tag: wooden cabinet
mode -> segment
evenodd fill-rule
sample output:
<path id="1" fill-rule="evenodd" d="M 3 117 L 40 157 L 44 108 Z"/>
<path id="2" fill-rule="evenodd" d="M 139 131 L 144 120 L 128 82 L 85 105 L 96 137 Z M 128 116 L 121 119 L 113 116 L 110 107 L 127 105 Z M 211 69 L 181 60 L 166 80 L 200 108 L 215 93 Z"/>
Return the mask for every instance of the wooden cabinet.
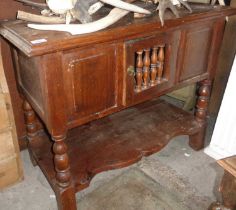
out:
<path id="1" fill-rule="evenodd" d="M 0 33 L 14 45 L 14 58 L 19 87 L 25 98 L 24 107 L 29 144 L 29 150 L 33 159 L 40 167 L 49 181 L 57 196 L 58 206 L 61 210 L 76 209 L 75 193 L 89 186 L 92 177 L 102 171 L 127 166 L 138 161 L 143 157 L 157 152 L 167 145 L 171 138 L 178 135 L 189 135 L 190 139 L 189 143 L 192 148 L 198 150 L 204 147 L 208 100 L 210 96 L 211 82 L 215 75 L 215 69 L 224 29 L 225 16 L 235 14 L 236 9 L 220 8 L 200 10 L 197 7 L 192 15 L 181 12 L 181 18 L 173 18 L 165 21 L 165 27 L 161 26 L 157 15 L 137 20 L 130 16 L 123 18 L 120 22 L 109 28 L 98 32 L 84 35 L 72 36 L 67 33 L 59 32 L 37 31 L 27 28 L 25 23 L 20 21 L 3 23 Z M 187 113 L 182 110 L 155 98 L 169 91 L 198 82 L 199 86 L 195 114 Z M 39 132 L 37 124 L 38 115 L 48 132 Z M 43 43 L 37 43 L 37 40 L 47 40 Z"/>

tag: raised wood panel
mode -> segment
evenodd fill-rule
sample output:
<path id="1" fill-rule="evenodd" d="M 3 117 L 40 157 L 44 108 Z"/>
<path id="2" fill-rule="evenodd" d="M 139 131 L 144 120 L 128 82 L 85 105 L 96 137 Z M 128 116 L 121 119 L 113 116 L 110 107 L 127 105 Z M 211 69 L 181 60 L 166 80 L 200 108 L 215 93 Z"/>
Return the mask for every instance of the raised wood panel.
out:
<path id="1" fill-rule="evenodd" d="M 33 102 L 33 105 L 42 118 L 44 114 L 44 110 L 42 89 L 40 73 L 42 69 L 41 66 L 39 57 L 31 58 L 29 58 L 19 53 L 18 56 L 18 62 L 19 68 L 16 68 L 18 80 L 18 82 L 21 88 L 25 95 L 29 100 Z"/>
<path id="2" fill-rule="evenodd" d="M 184 51 L 183 59 L 183 63 L 181 69 L 180 77 L 180 81 L 182 81 L 202 74 L 206 72 L 207 72 L 209 52 L 211 47 L 212 31 L 212 26 L 200 26 L 185 32 L 185 35 L 184 40 L 185 44 L 184 48 L 180 49 Z"/>
<path id="3" fill-rule="evenodd" d="M 83 118 L 89 118 L 93 116 L 98 116 L 104 112 L 113 109 L 117 107 L 118 89 L 117 80 L 118 82 L 118 71 L 117 71 L 115 58 L 116 52 L 115 46 L 105 46 L 102 48 L 92 48 L 79 51 L 75 51 L 67 53 L 63 56 L 65 69 L 64 74 L 65 83 L 65 87 L 67 95 L 68 115 L 70 121 Z"/>

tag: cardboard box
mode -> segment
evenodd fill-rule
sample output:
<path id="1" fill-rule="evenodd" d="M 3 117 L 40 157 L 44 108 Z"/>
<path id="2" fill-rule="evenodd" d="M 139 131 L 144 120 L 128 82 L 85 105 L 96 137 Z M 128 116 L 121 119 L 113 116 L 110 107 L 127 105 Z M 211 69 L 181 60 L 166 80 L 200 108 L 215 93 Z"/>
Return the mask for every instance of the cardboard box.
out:
<path id="1" fill-rule="evenodd" d="M 1 50 L 0 52 L 0 189 L 11 185 L 23 179 L 23 174 L 21 161 L 19 153 L 19 147 L 17 139 L 15 124 L 10 95 L 7 84 L 2 63 Z M 0 44 L 0 50 L 1 48 L 1 42 Z"/>
<path id="2" fill-rule="evenodd" d="M 0 90 L 0 132 L 2 131 L 3 133 L 3 130 L 8 129 L 10 126 L 10 122 L 7 109 L 5 100 L 5 96 Z"/>
<path id="3" fill-rule="evenodd" d="M 0 163 L 0 189 L 1 189 L 7 186 L 10 186 L 21 180 L 22 180 L 22 176 L 19 176 L 19 174 L 22 174 L 21 168 L 19 167 L 18 158 L 16 154 L 14 158 L 14 156 L 10 158 L 2 160 Z"/>

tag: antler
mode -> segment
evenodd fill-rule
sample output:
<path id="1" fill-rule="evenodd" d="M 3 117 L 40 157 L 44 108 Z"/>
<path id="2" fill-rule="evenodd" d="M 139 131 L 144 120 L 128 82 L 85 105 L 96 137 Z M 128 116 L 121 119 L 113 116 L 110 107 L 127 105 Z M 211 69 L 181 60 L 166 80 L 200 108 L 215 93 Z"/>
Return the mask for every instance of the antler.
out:
<path id="1" fill-rule="evenodd" d="M 113 24 L 129 13 L 131 11 L 133 11 L 139 13 L 151 14 L 149 11 L 137 6 L 130 4 L 128 4 L 133 2 L 136 0 L 126 0 L 129 2 L 130 3 L 125 2 L 124 2 L 120 0 L 100 0 L 101 2 L 112 5 L 119 8 L 112 9 L 110 13 L 105 17 L 93 22 L 81 24 L 70 24 L 46 25 L 28 24 L 28 27 L 41 30 L 48 30 L 65 31 L 70 33 L 74 35 L 77 34 L 82 34 L 94 32 L 105 28 Z M 49 7 L 53 6 L 52 2 L 57 0 L 47 0 L 48 2 L 51 1 L 49 5 Z M 70 11 L 78 18 L 80 16 L 77 16 L 74 12 L 74 8 Z M 78 1 L 74 4 L 76 5 Z M 69 11 L 64 11 L 67 12 Z"/>
<path id="2" fill-rule="evenodd" d="M 135 5 L 133 5 L 129 3 L 119 0 L 99 0 L 104 3 L 109 4 L 115 7 L 126 10 L 138 13 L 149 14 L 151 14 L 151 12 L 147 10 L 142 8 Z"/>
<path id="3" fill-rule="evenodd" d="M 161 23 L 162 27 L 164 24 L 164 14 L 167 8 L 169 8 L 178 19 L 179 15 L 179 14 L 176 8 L 175 7 L 175 6 L 171 0 L 160 0 L 158 5 L 157 10 L 159 10 L 159 16 Z M 191 14 L 192 10 L 191 8 L 188 4 L 188 3 L 182 0 L 177 0 L 186 7 L 189 11 Z"/>
<path id="4" fill-rule="evenodd" d="M 57 1 L 59 0 L 47 0 L 47 3 L 50 9 L 54 12 L 60 14 L 65 14 L 68 16 L 72 15 L 72 16 L 80 21 L 80 22 L 85 23 L 91 22 L 92 20 L 89 13 L 89 8 L 97 2 L 108 4 L 118 8 L 123 9 L 128 11 L 132 11 L 137 13 L 150 14 L 152 14 L 147 10 L 142 8 L 135 5 L 133 5 L 129 3 L 128 2 L 134 2 L 134 0 L 127 0 L 127 2 L 119 0 L 60 0 L 60 2 Z M 100 7 L 102 6 L 100 3 Z"/>
<path id="5" fill-rule="evenodd" d="M 66 23 L 66 22 L 65 18 L 57 17 L 48 17 L 40 15 L 37 15 L 29 13 L 22 11 L 18 11 L 17 15 L 17 19 L 25 20 L 26 21 L 38 23 L 51 24 L 59 24 Z"/>
<path id="6" fill-rule="evenodd" d="M 35 29 L 42 30 L 48 30 L 63 31 L 71 33 L 72 35 L 76 35 L 89 33 L 93 32 L 98 31 L 107 27 L 113 24 L 129 13 L 129 11 L 120 9 L 118 8 L 113 8 L 107 16 L 105 16 L 105 17 L 93 22 L 84 24 L 64 24 L 48 25 L 28 24 L 28 27 Z"/>

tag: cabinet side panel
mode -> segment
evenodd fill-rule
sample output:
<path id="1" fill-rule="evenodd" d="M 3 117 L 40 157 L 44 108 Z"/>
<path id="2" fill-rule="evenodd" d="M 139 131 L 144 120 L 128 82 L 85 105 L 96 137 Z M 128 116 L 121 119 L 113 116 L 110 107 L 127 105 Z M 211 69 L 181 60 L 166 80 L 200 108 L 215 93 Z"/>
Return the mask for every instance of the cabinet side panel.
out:
<path id="1" fill-rule="evenodd" d="M 180 50 L 184 50 L 183 61 L 183 63 L 180 76 L 180 81 L 182 81 L 198 75 L 200 75 L 206 72 L 207 71 L 209 50 L 210 50 L 211 45 L 212 33 L 212 27 L 206 26 L 201 26 L 186 32 L 186 38 L 185 49 Z"/>
<path id="2" fill-rule="evenodd" d="M 43 92 L 42 90 L 40 73 L 41 69 L 41 64 L 40 59 L 39 57 L 29 58 L 19 53 L 18 56 L 18 65 L 19 63 L 17 70 L 18 83 L 20 87 L 24 94 L 31 103 L 31 104 L 40 116 L 43 117 L 44 115 L 43 96 Z"/>

